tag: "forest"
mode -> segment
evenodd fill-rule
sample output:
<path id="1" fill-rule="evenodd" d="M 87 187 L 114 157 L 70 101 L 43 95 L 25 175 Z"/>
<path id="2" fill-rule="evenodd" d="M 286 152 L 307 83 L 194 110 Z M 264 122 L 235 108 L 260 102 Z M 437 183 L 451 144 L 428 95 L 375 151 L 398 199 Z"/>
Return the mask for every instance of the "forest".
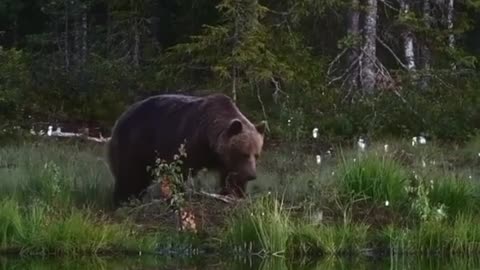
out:
<path id="1" fill-rule="evenodd" d="M 270 137 L 289 141 L 307 137 L 313 128 L 318 128 L 321 136 L 329 140 L 353 139 L 361 134 L 368 136 L 414 136 L 421 133 L 441 139 L 464 140 L 478 131 L 480 120 L 477 58 L 480 52 L 480 1 L 348 0 L 216 1 L 86 0 L 58 1 L 2 0 L 0 4 L 0 121 L 3 133 L 20 126 L 29 129 L 35 122 L 55 122 L 102 126 L 107 132 L 121 111 L 134 101 L 153 94 L 176 92 L 195 94 L 221 92 L 230 95 L 251 118 L 268 120 Z"/>
<path id="2" fill-rule="evenodd" d="M 184 262 L 200 254 L 225 255 L 227 264 L 242 256 L 281 257 L 287 261 L 264 261 L 254 269 L 340 269 L 328 259 L 314 265 L 311 261 L 330 256 L 386 257 L 384 269 L 394 269 L 392 256 L 420 256 L 433 254 L 474 256 L 480 252 L 480 117 L 480 0 L 166 0 L 0 0 L 0 266 L 5 254 L 29 256 L 122 255 L 180 256 Z M 193 95 L 220 93 L 228 95 L 252 122 L 266 121 L 265 146 L 257 167 L 259 177 L 248 185 L 248 197 L 237 200 L 217 194 L 215 181 L 208 172 L 193 180 L 180 179 L 177 162 L 159 165 L 154 174 L 155 181 L 143 199 L 112 209 L 112 177 L 105 160 L 105 143 L 117 118 L 131 103 L 161 93 L 181 93 Z M 469 269 L 473 267 L 468 261 L 450 261 L 441 265 Z M 60 129 L 81 137 L 61 138 L 48 135 Z M 17 262 L 8 261 L 5 269 L 16 269 Z M 218 269 L 232 269 L 217 264 Z"/>

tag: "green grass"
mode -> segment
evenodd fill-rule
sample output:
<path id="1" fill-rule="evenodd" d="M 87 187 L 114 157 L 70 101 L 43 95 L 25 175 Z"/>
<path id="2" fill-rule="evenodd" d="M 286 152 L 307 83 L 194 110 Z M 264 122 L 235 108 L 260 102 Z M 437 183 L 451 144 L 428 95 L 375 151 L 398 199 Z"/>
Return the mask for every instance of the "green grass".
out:
<path id="1" fill-rule="evenodd" d="M 370 248 L 379 248 L 397 253 L 456 253 L 473 254 L 479 251 L 480 232 L 475 226 L 479 220 L 480 190 L 477 160 L 464 161 L 463 155 L 477 150 L 456 149 L 430 144 L 413 147 L 406 141 L 388 141 L 389 151 L 385 152 L 384 143 L 371 145 L 363 153 L 355 149 L 337 150 L 333 156 L 324 155 L 321 164 L 316 164 L 315 155 L 284 148 L 267 151 L 259 164 L 259 178 L 248 187 L 253 197 L 247 200 L 246 205 L 224 217 L 228 221 L 223 231 L 217 231 L 203 238 L 174 233 L 160 226 L 153 235 L 142 233 L 127 220 L 113 222 L 102 212 L 110 206 L 112 179 L 104 160 L 102 146 L 68 144 L 57 142 L 12 145 L 0 148 L 0 247 L 3 251 L 14 250 L 32 254 L 77 254 L 127 250 L 184 250 L 207 243 L 214 245 L 214 250 L 228 253 L 243 254 L 313 256 L 326 255 L 361 254 Z M 214 178 L 208 178 L 207 188 L 213 191 Z M 387 224 L 370 224 L 370 220 L 383 220 L 388 220 Z M 446 219 L 436 213 L 440 210 L 445 209 Z M 311 218 L 322 212 L 322 219 Z"/>
<path id="2" fill-rule="evenodd" d="M 282 202 L 271 196 L 266 196 L 255 201 L 245 209 L 238 212 L 230 221 L 225 234 L 225 244 L 238 252 L 247 253 L 280 254 L 285 253 L 287 246 L 287 242 L 292 229 L 292 225 L 289 215 L 283 207 Z"/>
<path id="3" fill-rule="evenodd" d="M 429 194 L 429 198 L 433 204 L 443 204 L 447 207 L 446 210 L 448 216 L 452 218 L 456 218 L 458 214 L 477 214 L 480 206 L 478 185 L 470 180 L 463 177 L 459 177 L 455 175 L 445 175 L 432 181 L 432 189 Z"/>
<path id="4" fill-rule="evenodd" d="M 346 160 L 346 158 L 340 166 L 339 173 L 340 188 L 344 195 L 351 198 L 356 198 L 370 200 L 375 203 L 380 204 L 385 204 L 386 202 L 393 207 L 398 208 L 404 207 L 408 196 L 406 187 L 410 184 L 408 182 L 410 175 L 407 170 L 403 167 L 391 157 L 373 152 Z"/>
<path id="5" fill-rule="evenodd" d="M 428 255 L 432 254 L 455 255 L 477 255 L 480 251 L 480 228 L 478 227 L 479 217 L 474 217 L 463 215 L 459 215 L 456 220 L 450 223 L 446 222 L 432 221 L 424 222 L 413 228 L 401 228 L 391 227 L 385 228 L 383 232 L 390 247 L 391 252 L 397 254 L 421 254 Z"/>
<path id="6" fill-rule="evenodd" d="M 87 204 L 101 207 L 108 206 L 110 202 L 112 185 L 113 181 L 107 166 L 103 158 L 103 149 L 99 147 L 81 147 L 77 145 L 54 142 L 48 143 L 29 144 L 10 146 L 0 148 L 0 198 L 11 195 L 21 202 L 28 202 L 33 197 L 41 197 L 47 200 L 57 198 L 62 206 L 65 202 L 81 205 Z"/>
<path id="7" fill-rule="evenodd" d="M 364 249 L 367 248 L 368 240 L 368 225 L 362 224 L 356 224 L 351 223 L 347 224 L 332 224 L 328 225 L 324 224 L 316 226 L 309 224 L 298 224 L 295 228 L 295 230 L 291 237 L 290 247 L 290 251 L 293 256 L 318 255 L 320 254 L 329 255 L 356 255 L 361 254 Z"/>
<path id="8" fill-rule="evenodd" d="M 106 252 L 125 252 L 140 251 L 149 252 L 154 251 L 155 237 L 146 235 L 136 235 L 131 226 L 127 222 L 113 224 L 95 216 L 89 209 L 76 209 L 57 211 L 39 201 L 34 201 L 28 206 L 21 206 L 15 200 L 7 198 L 0 201 L 0 248 L 4 250 L 18 251 L 23 254 L 64 254 L 68 255 L 85 254 L 96 254 Z"/>

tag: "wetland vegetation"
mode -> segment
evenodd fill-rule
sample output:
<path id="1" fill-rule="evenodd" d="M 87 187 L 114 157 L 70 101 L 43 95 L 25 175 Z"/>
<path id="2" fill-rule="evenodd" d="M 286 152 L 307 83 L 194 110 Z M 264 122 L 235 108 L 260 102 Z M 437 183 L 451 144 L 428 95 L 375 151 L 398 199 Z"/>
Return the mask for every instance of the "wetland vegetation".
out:
<path id="1" fill-rule="evenodd" d="M 335 147 L 324 152 L 320 163 L 312 151 L 299 147 L 267 148 L 259 166 L 259 178 L 249 186 L 249 198 L 233 203 L 210 200 L 200 200 L 181 192 L 186 205 L 203 211 L 193 211 L 198 224 L 195 232 L 179 231 L 177 222 L 172 221 L 174 206 L 160 201 L 144 204 L 140 202 L 113 211 L 110 206 L 112 179 L 104 160 L 103 145 L 88 143 L 51 141 L 47 140 L 4 146 L 0 150 L 0 173 L 2 180 L 0 208 L 0 234 L 1 252 L 36 255 L 121 254 L 182 254 L 187 255 L 210 254 L 270 257 L 279 256 L 290 258 L 341 255 L 367 256 L 416 254 L 471 255 L 480 252 L 480 230 L 477 225 L 480 220 L 479 173 L 479 138 L 475 137 L 468 143 L 459 147 L 438 145 L 434 142 L 412 145 L 410 140 L 388 141 L 370 144 L 364 149 L 355 147 Z M 213 175 L 206 174 L 196 179 L 196 188 L 215 193 Z"/>

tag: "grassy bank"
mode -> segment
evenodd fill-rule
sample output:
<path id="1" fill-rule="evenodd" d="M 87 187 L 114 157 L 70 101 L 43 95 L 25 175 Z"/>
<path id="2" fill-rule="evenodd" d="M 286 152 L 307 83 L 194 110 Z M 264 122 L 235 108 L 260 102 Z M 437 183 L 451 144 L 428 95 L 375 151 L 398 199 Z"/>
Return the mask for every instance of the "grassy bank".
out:
<path id="1" fill-rule="evenodd" d="M 319 152 L 292 147 L 267 150 L 259 165 L 259 178 L 249 186 L 251 197 L 237 206 L 215 217 L 223 221 L 201 228 L 197 235 L 175 232 L 176 228 L 166 226 L 161 211 L 155 209 L 142 215 L 142 220 L 128 214 L 139 205 L 124 209 L 121 216 L 110 211 L 112 180 L 104 160 L 102 146 L 47 142 L 1 147 L 0 153 L 0 251 L 30 254 L 94 254 L 124 252 L 164 253 L 171 252 L 186 254 L 199 250 L 230 254 L 274 256 L 367 255 L 382 253 L 407 254 L 477 254 L 480 250 L 480 231 L 476 225 L 480 221 L 479 138 L 474 138 L 471 142 L 460 147 L 451 145 L 441 146 L 430 143 L 412 146 L 410 141 L 391 141 L 370 145 L 363 151 L 349 147 L 337 148 L 329 151 Z M 203 189 L 213 191 L 213 178 L 208 175 L 201 179 Z M 317 155 L 321 155 L 321 162 L 317 162 Z M 219 204 L 212 208 L 226 207 Z"/>

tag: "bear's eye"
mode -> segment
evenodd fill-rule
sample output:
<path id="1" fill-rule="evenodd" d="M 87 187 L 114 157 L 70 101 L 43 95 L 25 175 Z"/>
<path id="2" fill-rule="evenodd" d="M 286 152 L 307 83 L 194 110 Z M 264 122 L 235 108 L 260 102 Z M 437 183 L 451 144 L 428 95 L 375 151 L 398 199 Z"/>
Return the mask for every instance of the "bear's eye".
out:
<path id="1" fill-rule="evenodd" d="M 259 158 L 259 154 L 255 154 L 254 156 L 257 161 Z"/>

